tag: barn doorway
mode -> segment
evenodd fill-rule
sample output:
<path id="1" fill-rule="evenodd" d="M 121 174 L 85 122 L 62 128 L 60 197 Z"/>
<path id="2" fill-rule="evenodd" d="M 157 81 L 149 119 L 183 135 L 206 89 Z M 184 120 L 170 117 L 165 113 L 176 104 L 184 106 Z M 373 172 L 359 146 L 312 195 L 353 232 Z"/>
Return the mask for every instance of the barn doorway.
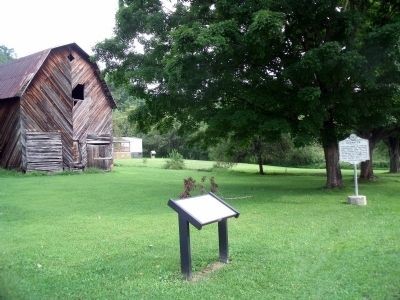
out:
<path id="1" fill-rule="evenodd" d="M 107 170 L 111 170 L 113 162 L 112 151 L 112 135 L 95 135 L 91 134 L 87 136 L 87 143 L 86 147 L 87 151 L 87 167 L 91 167 L 96 168 Z"/>

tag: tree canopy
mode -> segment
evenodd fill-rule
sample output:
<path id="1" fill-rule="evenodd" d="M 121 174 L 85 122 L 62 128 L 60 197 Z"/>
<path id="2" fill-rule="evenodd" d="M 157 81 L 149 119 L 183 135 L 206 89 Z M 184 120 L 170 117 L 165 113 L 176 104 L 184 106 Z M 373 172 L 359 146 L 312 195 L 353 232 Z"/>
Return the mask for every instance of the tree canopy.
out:
<path id="1" fill-rule="evenodd" d="M 15 54 L 14 50 L 3 45 L 0 45 L 0 64 L 6 63 L 7 62 L 15 58 Z"/>
<path id="2" fill-rule="evenodd" d="M 116 84 L 129 86 L 132 93 L 146 99 L 146 104 L 136 114 L 142 128 L 155 123 L 171 124 L 177 119 L 185 129 L 195 128 L 201 124 L 207 124 L 207 136 L 211 138 L 232 135 L 245 139 L 261 137 L 267 140 L 276 138 L 281 132 L 290 132 L 301 143 L 317 140 L 322 143 L 325 153 L 328 187 L 342 186 L 342 181 L 338 160 L 338 140 L 353 130 L 357 130 L 366 124 L 370 127 L 380 126 L 386 122 L 388 110 L 392 112 L 398 98 L 398 64 L 394 66 L 389 63 L 399 58 L 398 7 L 389 1 L 287 0 L 258 0 L 236 1 L 229 0 L 199 1 L 178 1 L 172 10 L 164 7 L 162 1 L 121 0 L 117 16 L 115 36 L 98 44 L 95 49 L 97 58 L 105 62 L 108 75 Z M 139 41 L 143 46 L 143 53 L 136 46 Z"/>

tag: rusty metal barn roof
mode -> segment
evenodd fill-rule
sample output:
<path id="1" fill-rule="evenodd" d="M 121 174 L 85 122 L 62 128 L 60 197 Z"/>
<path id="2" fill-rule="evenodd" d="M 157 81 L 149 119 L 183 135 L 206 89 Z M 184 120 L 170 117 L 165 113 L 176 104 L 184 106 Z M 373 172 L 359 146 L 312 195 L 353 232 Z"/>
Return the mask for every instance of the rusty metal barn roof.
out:
<path id="1" fill-rule="evenodd" d="M 63 46 L 48 49 L 14 60 L 0 66 L 0 101 L 4 99 L 17 98 L 21 97 L 51 52 L 61 48 L 70 48 L 78 52 L 92 67 L 96 76 L 97 76 L 100 81 L 101 87 L 112 107 L 115 108 L 116 104 L 104 80 L 102 79 L 100 71 L 96 63 L 92 62 L 89 55 L 75 43 L 71 43 Z"/>
<path id="2" fill-rule="evenodd" d="M 22 58 L 13 60 L 5 64 L 0 65 L 0 100 L 3 99 L 20 97 L 35 75 L 40 68 L 46 58 L 50 52 L 50 49 L 48 49 Z"/>

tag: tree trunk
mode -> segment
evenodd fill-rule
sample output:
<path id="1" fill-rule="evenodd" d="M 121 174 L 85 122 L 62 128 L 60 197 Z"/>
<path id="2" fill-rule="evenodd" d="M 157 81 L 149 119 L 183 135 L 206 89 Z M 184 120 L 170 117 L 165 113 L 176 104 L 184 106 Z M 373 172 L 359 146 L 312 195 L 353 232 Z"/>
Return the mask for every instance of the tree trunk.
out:
<path id="1" fill-rule="evenodd" d="M 328 188 L 333 188 L 342 187 L 343 185 L 341 170 L 339 164 L 339 157 L 338 144 L 336 143 L 331 142 L 331 143 L 323 145 L 325 158 L 326 168 L 326 173 L 327 177 L 326 186 Z"/>
<path id="2" fill-rule="evenodd" d="M 324 122 L 323 127 L 320 132 L 321 136 L 322 144 L 324 150 L 326 169 L 326 174 L 327 178 L 326 183 L 326 188 L 332 188 L 343 187 L 342 175 L 339 163 L 339 151 L 336 130 L 335 124 L 332 118 L 329 120 Z"/>
<path id="3" fill-rule="evenodd" d="M 388 138 L 388 146 L 390 163 L 389 170 L 390 173 L 399 173 L 400 169 L 400 141 L 399 137 L 394 137 L 392 136 Z"/>
<path id="4" fill-rule="evenodd" d="M 260 136 L 256 136 L 253 140 L 253 149 L 255 154 L 257 158 L 257 162 L 259 167 L 259 174 L 261 175 L 265 175 L 263 167 L 263 162 L 264 162 L 263 158 L 264 152 L 264 146 Z"/>
<path id="5" fill-rule="evenodd" d="M 258 158 L 257 161 L 258 159 L 259 170 L 259 174 L 261 175 L 265 175 L 263 168 L 263 160 L 262 155 L 258 154 Z"/>
<path id="6" fill-rule="evenodd" d="M 369 139 L 370 160 L 363 162 L 361 162 L 360 167 L 360 177 L 359 175 L 360 180 L 372 180 L 376 179 L 373 169 L 373 152 L 375 148 L 377 140 L 372 135 Z"/>
<path id="7" fill-rule="evenodd" d="M 371 159 L 367 161 L 363 162 L 361 162 L 360 167 L 360 174 L 359 179 L 362 180 L 374 180 L 375 178 L 372 165 L 372 156 L 371 154 Z"/>

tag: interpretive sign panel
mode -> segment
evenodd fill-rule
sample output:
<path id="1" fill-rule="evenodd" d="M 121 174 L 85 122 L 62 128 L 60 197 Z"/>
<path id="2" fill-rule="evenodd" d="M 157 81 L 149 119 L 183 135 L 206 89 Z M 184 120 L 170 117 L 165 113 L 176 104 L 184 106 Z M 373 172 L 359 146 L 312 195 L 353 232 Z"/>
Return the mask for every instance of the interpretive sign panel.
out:
<path id="1" fill-rule="evenodd" d="M 369 148 L 369 143 L 367 139 L 363 139 L 354 134 L 345 139 L 339 142 L 339 151 L 340 161 L 346 162 L 352 164 L 357 164 L 361 162 L 366 161 L 370 159 Z"/>
<path id="2" fill-rule="evenodd" d="M 237 211 L 213 193 L 208 193 L 210 194 L 194 197 L 175 200 L 170 199 L 168 205 L 178 213 L 179 232 L 181 265 L 181 270 L 187 280 L 191 280 L 191 257 L 190 236 L 189 223 L 199 229 L 203 226 L 211 223 L 218 222 L 219 252 L 220 261 L 226 263 L 228 262 L 228 242 L 227 219 L 231 217 L 239 217 L 239 212 Z"/>
<path id="3" fill-rule="evenodd" d="M 169 204 L 172 208 L 176 210 L 178 209 L 187 214 L 189 222 L 193 225 L 199 229 L 203 226 L 217 221 L 223 219 L 237 216 L 238 212 L 233 209 L 226 203 L 210 194 L 189 198 L 178 200 L 171 200 Z"/>

